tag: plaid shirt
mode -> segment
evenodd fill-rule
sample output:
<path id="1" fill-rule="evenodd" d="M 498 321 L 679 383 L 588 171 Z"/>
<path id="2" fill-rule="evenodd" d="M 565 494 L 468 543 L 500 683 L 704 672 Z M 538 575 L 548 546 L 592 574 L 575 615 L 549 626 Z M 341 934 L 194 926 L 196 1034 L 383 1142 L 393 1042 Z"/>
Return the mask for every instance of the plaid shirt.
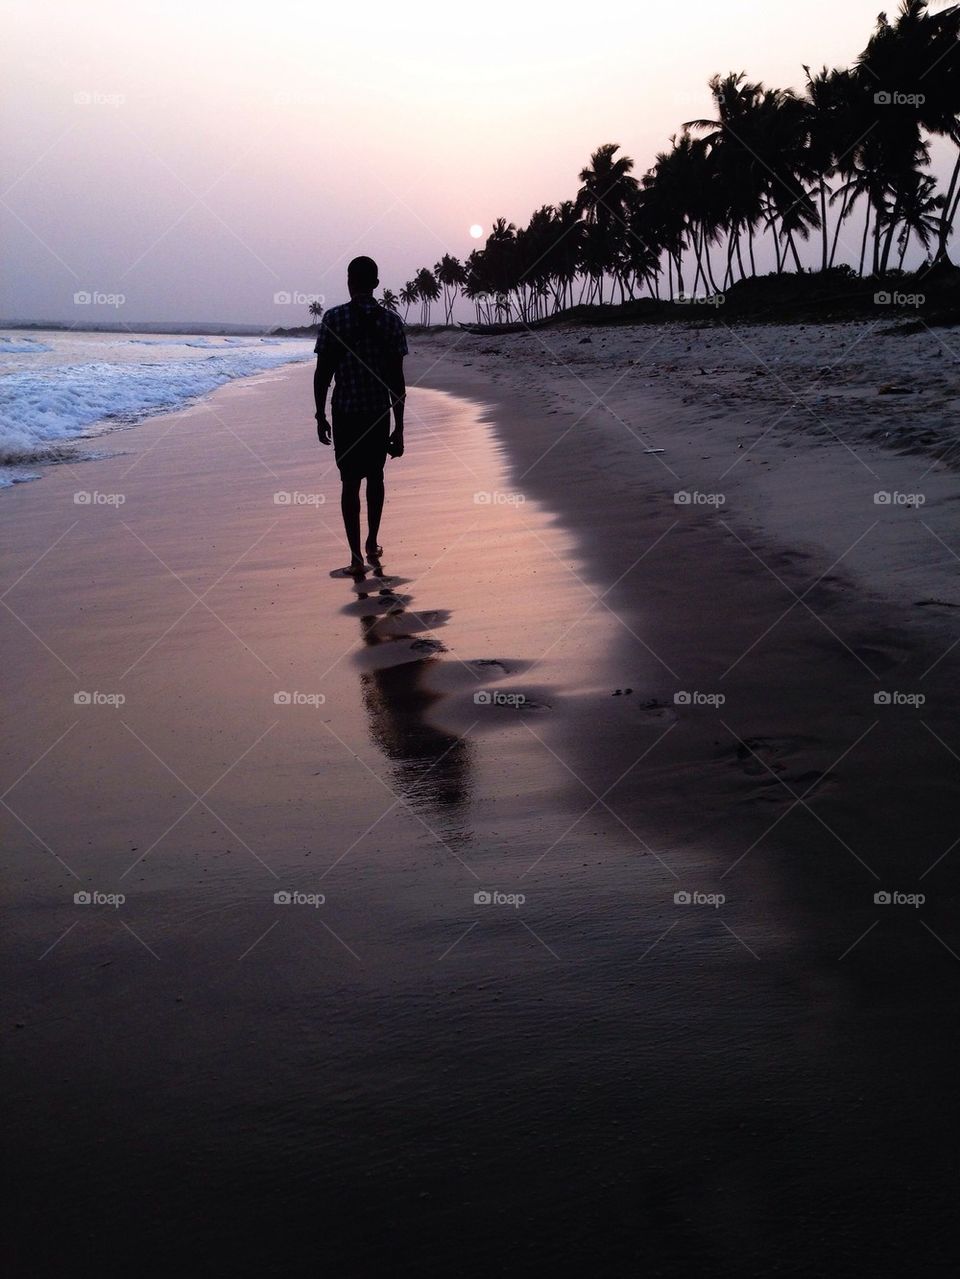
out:
<path id="1" fill-rule="evenodd" d="M 384 308 L 371 297 L 339 306 L 325 312 L 314 349 L 325 371 L 335 378 L 331 407 L 333 412 L 381 412 L 390 409 L 393 399 L 389 387 L 390 377 L 388 370 L 392 359 L 401 361 L 408 351 L 403 324 L 398 316 Z"/>

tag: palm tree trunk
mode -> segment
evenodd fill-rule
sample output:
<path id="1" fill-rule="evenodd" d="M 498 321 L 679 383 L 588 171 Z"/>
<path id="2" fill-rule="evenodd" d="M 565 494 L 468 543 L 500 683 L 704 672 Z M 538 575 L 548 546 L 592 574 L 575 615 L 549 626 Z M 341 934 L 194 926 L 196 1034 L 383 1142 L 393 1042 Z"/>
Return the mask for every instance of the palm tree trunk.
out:
<path id="1" fill-rule="evenodd" d="M 848 204 L 849 198 L 849 193 L 845 191 L 840 213 L 836 226 L 834 235 L 832 248 L 829 261 L 829 267 L 833 268 L 837 251 L 840 234 L 842 226 L 848 215 L 848 208 L 851 212 L 854 204 Z"/>
<path id="2" fill-rule="evenodd" d="M 803 274 L 803 269 L 802 264 L 800 260 L 792 229 L 787 232 L 788 243 L 794 259 L 798 274 Z"/>
<path id="3" fill-rule="evenodd" d="M 870 226 L 870 219 L 873 206 L 872 201 L 868 199 L 861 250 L 859 272 L 861 279 L 864 276 L 866 251 Z"/>
<path id="4" fill-rule="evenodd" d="M 702 244 L 710 286 L 715 295 L 721 292 L 714 277 L 706 229 L 704 228 L 702 234 Z"/>
<path id="5" fill-rule="evenodd" d="M 820 195 L 822 228 L 822 263 L 821 270 L 825 272 L 827 269 L 828 253 L 828 223 L 826 193 L 826 183 L 825 178 L 821 175 L 820 184 Z"/>
<path id="6" fill-rule="evenodd" d="M 880 267 L 880 242 L 882 230 L 881 210 L 879 205 L 875 214 L 874 225 L 873 264 L 873 274 L 878 276 Z"/>
<path id="7" fill-rule="evenodd" d="M 935 260 L 939 261 L 947 256 L 947 244 L 957 209 L 957 205 L 954 199 L 954 194 L 957 190 L 960 179 L 960 154 L 959 154 L 954 168 L 941 219 L 938 247 Z M 951 134 L 954 142 L 960 149 L 960 138 L 955 134 Z"/>

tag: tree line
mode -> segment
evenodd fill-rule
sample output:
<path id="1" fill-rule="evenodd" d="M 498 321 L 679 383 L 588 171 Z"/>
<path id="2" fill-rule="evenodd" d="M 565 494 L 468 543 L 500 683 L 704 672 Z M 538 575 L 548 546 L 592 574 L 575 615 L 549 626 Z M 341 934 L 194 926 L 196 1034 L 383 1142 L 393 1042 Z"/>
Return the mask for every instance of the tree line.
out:
<path id="1" fill-rule="evenodd" d="M 712 117 L 685 122 L 646 172 L 636 177 L 633 162 L 614 142 L 600 146 L 580 173 L 576 198 L 538 208 L 523 227 L 498 217 L 484 245 L 462 261 L 446 253 L 432 268 L 422 267 L 397 293 L 385 288 L 381 301 L 391 310 L 419 308 L 419 323 L 429 325 L 433 307 L 440 302 L 447 325 L 460 295 L 474 303 L 478 323 L 536 319 L 579 303 L 621 302 L 644 295 L 675 300 L 720 293 L 756 273 L 760 244 L 771 245 L 777 273 L 844 268 L 879 277 L 902 269 L 910 247 L 919 244 L 931 264 L 944 263 L 960 200 L 960 4 L 931 13 L 928 0 L 903 0 L 893 22 L 882 13 L 866 46 L 852 67 L 805 71 L 805 90 L 770 88 L 740 72 L 711 78 Z M 949 183 L 942 189 L 929 171 L 931 142 L 946 138 L 957 152 Z M 852 243 L 842 235 L 856 213 L 864 218 Z"/>

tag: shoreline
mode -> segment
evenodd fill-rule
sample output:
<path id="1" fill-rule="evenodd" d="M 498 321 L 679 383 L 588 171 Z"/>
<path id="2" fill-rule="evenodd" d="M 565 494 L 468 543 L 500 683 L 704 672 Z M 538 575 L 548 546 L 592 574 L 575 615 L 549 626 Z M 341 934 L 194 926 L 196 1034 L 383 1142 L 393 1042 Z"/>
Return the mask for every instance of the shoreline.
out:
<path id="1" fill-rule="evenodd" d="M 328 1258 L 354 1268 L 392 1248 L 399 1273 L 443 1266 L 490 1274 L 505 1254 L 555 1264 L 592 1255 L 602 1226 L 607 1259 L 645 1260 L 664 1273 L 809 1273 L 828 1255 L 833 1274 L 854 1274 L 906 1244 L 933 1264 L 949 1254 L 949 1054 L 934 1053 L 955 971 L 957 762 L 905 706 L 875 707 L 876 678 L 908 690 L 947 644 L 952 614 L 888 609 L 883 594 L 833 571 L 800 606 L 791 599 L 830 565 L 830 495 L 817 510 L 825 545 L 791 543 L 796 511 L 772 519 L 766 478 L 731 488 L 725 510 L 673 503 L 673 483 L 701 484 L 694 465 L 724 437 L 723 421 L 632 387 L 612 402 L 618 418 L 543 398 L 529 369 L 463 368 L 418 346 L 410 363 L 409 454 L 389 472 L 384 536 L 397 577 L 364 593 L 327 575 L 342 554 L 331 465 L 312 438 L 309 367 L 276 369 L 267 384 L 229 383 L 189 409 L 141 424 L 127 454 L 100 462 L 98 487 L 127 493 L 123 510 L 73 509 L 69 471 L 0 505 L 13 562 L 8 673 L 16 698 L 6 749 L 9 905 L 7 1024 L 14 1024 L 11 1140 L 22 1171 L 14 1207 L 26 1230 L 14 1262 L 34 1272 L 39 1247 L 96 1259 L 135 1201 L 156 1205 L 137 1245 L 141 1273 L 169 1273 L 172 1258 L 221 1256 L 225 1236 L 261 1270 L 320 1198 Z M 927 674 L 925 719 L 949 746 L 957 714 L 952 651 Z M 104 912 L 77 923 L 66 862 L 90 889 L 127 891 L 123 930 Z M 107 690 L 125 688 L 127 729 L 98 707 L 73 731 L 75 689 Z M 276 914 L 276 888 L 326 892 L 325 913 Z M 324 692 L 322 715 L 294 706 L 277 728 L 276 688 Z M 875 905 L 875 891 L 915 891 L 923 872 L 924 911 Z M 53 1224 L 44 1191 L 56 1169 L 72 1192 Z M 527 710 L 475 702 L 477 689 L 525 695 Z M 525 896 L 522 912 L 475 904 L 485 890 Z M 457 1224 L 491 1222 L 464 1264 Z M 622 423 L 670 451 L 673 478 Z M 675 703 L 679 690 L 726 696 L 722 706 Z M 585 397 L 596 371 L 578 369 L 582 381 L 552 391 Z M 902 550 L 896 580 L 913 582 L 912 542 Z M 318 500 L 276 505 L 278 489 Z M 899 788 L 906 757 L 916 777 L 909 793 Z M 226 1012 L 237 1030 L 226 1052 L 221 1038 Z M 53 1129 L 32 1097 L 52 1097 Z M 128 1161 L 129 1142 L 161 1158 Z M 579 1207 L 565 1230 L 555 1224 L 571 1200 Z"/>

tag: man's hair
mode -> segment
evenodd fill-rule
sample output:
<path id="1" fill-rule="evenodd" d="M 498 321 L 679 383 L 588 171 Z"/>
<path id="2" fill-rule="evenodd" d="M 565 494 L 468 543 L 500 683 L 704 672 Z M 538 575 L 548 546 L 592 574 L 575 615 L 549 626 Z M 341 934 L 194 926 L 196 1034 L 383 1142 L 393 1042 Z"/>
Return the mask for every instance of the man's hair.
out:
<path id="1" fill-rule="evenodd" d="M 349 263 L 347 273 L 348 285 L 358 290 L 365 291 L 372 291 L 379 282 L 378 266 L 374 260 L 365 256 L 361 256 L 354 259 Z"/>

